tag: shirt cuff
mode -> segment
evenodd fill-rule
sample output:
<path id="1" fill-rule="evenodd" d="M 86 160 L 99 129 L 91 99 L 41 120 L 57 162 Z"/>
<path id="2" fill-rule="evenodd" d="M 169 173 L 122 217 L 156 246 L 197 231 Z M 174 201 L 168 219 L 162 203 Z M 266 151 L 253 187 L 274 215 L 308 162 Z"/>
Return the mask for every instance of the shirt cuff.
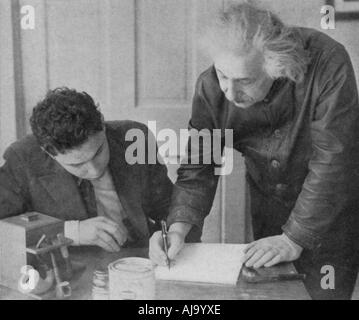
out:
<path id="1" fill-rule="evenodd" d="M 167 218 L 167 222 L 168 226 L 172 225 L 173 223 L 180 222 L 189 224 L 193 225 L 186 237 L 185 242 L 190 243 L 200 242 L 201 240 L 202 233 L 204 221 L 204 218 L 198 211 L 186 206 L 181 206 L 171 211 L 171 212 Z"/>
<path id="2" fill-rule="evenodd" d="M 201 230 L 203 229 L 204 219 L 200 213 L 196 210 L 190 208 L 186 206 L 181 206 L 174 209 L 173 208 L 167 218 L 167 222 L 168 226 L 176 222 L 182 222 L 190 224 L 197 227 L 197 228 Z"/>
<path id="3" fill-rule="evenodd" d="M 72 220 L 70 221 L 65 221 L 64 226 L 64 236 L 67 238 L 72 240 L 74 245 L 78 246 L 79 244 L 79 221 L 77 220 Z"/>
<path id="4" fill-rule="evenodd" d="M 283 231 L 288 238 L 303 248 L 309 249 L 311 250 L 320 247 L 321 243 L 321 239 L 310 231 L 305 228 L 298 223 L 297 221 L 290 217 L 287 222 L 282 228 Z"/>

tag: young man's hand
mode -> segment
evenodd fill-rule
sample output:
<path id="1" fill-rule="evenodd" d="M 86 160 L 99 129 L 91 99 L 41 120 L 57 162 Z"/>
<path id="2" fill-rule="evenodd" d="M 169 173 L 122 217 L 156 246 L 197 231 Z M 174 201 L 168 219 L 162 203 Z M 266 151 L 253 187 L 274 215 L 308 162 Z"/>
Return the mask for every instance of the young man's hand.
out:
<path id="1" fill-rule="evenodd" d="M 186 236 L 193 225 L 182 223 L 175 223 L 170 226 L 169 231 L 167 234 L 168 248 L 168 259 L 173 260 L 183 247 L 185 240 Z M 152 236 L 150 240 L 149 247 L 149 256 L 152 261 L 157 265 L 166 266 L 166 256 L 163 245 L 162 235 L 161 231 L 156 231 Z"/>
<path id="2" fill-rule="evenodd" d="M 79 222 L 79 245 L 96 245 L 110 252 L 118 252 L 127 239 L 127 230 L 116 223 L 110 219 L 103 217 L 97 217 L 84 220 Z"/>
<path id="3" fill-rule="evenodd" d="M 303 248 L 294 242 L 290 239 L 283 233 L 282 235 L 273 236 L 260 239 L 249 244 L 247 246 L 245 250 L 245 258 L 244 262 L 247 267 L 251 267 L 258 268 L 263 266 L 270 267 L 277 264 L 281 262 L 286 262 L 293 261 L 299 258 L 303 250 Z"/>

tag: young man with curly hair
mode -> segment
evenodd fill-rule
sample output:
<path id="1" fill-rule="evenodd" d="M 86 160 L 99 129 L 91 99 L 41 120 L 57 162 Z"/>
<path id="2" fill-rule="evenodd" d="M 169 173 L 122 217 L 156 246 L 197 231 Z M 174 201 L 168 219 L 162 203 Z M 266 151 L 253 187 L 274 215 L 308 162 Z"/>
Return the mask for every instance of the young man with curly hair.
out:
<path id="1" fill-rule="evenodd" d="M 124 246 L 146 246 L 150 235 L 158 228 L 160 220 L 167 216 L 172 184 L 167 175 L 167 168 L 158 162 L 154 164 L 127 164 L 125 157 L 126 148 L 132 142 L 124 141 L 127 130 L 136 129 L 142 131 L 146 140 L 153 138 L 145 125 L 132 121 L 120 121 L 106 122 L 92 99 L 87 93 L 63 88 L 58 88 L 49 92 L 43 100 L 34 108 L 30 121 L 33 134 L 27 136 L 11 145 L 4 154 L 5 163 L 0 169 L 0 219 L 31 211 L 36 211 L 65 220 L 65 236 L 73 240 L 75 245 L 95 245 L 112 252 L 117 251 Z"/>

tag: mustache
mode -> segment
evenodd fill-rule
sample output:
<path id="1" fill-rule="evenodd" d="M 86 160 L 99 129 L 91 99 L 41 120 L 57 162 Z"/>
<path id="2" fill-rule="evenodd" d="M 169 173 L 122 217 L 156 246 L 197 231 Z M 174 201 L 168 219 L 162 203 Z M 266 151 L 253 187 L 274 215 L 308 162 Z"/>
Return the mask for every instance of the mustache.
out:
<path id="1" fill-rule="evenodd" d="M 238 104 L 248 102 L 250 102 L 254 100 L 250 97 L 246 95 L 242 96 L 238 99 L 239 98 L 233 99 L 233 102 Z"/>

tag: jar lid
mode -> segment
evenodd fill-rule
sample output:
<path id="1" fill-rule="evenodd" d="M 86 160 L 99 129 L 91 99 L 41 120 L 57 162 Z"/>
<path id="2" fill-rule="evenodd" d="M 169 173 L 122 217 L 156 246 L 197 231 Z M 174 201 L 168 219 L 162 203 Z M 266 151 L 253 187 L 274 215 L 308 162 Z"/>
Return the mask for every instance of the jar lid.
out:
<path id="1" fill-rule="evenodd" d="M 109 265 L 109 270 L 113 271 L 117 271 L 142 274 L 143 273 L 153 272 L 153 264 L 151 260 L 143 258 L 134 257 L 130 257 L 128 258 L 123 258 L 118 260 L 114 262 Z"/>

